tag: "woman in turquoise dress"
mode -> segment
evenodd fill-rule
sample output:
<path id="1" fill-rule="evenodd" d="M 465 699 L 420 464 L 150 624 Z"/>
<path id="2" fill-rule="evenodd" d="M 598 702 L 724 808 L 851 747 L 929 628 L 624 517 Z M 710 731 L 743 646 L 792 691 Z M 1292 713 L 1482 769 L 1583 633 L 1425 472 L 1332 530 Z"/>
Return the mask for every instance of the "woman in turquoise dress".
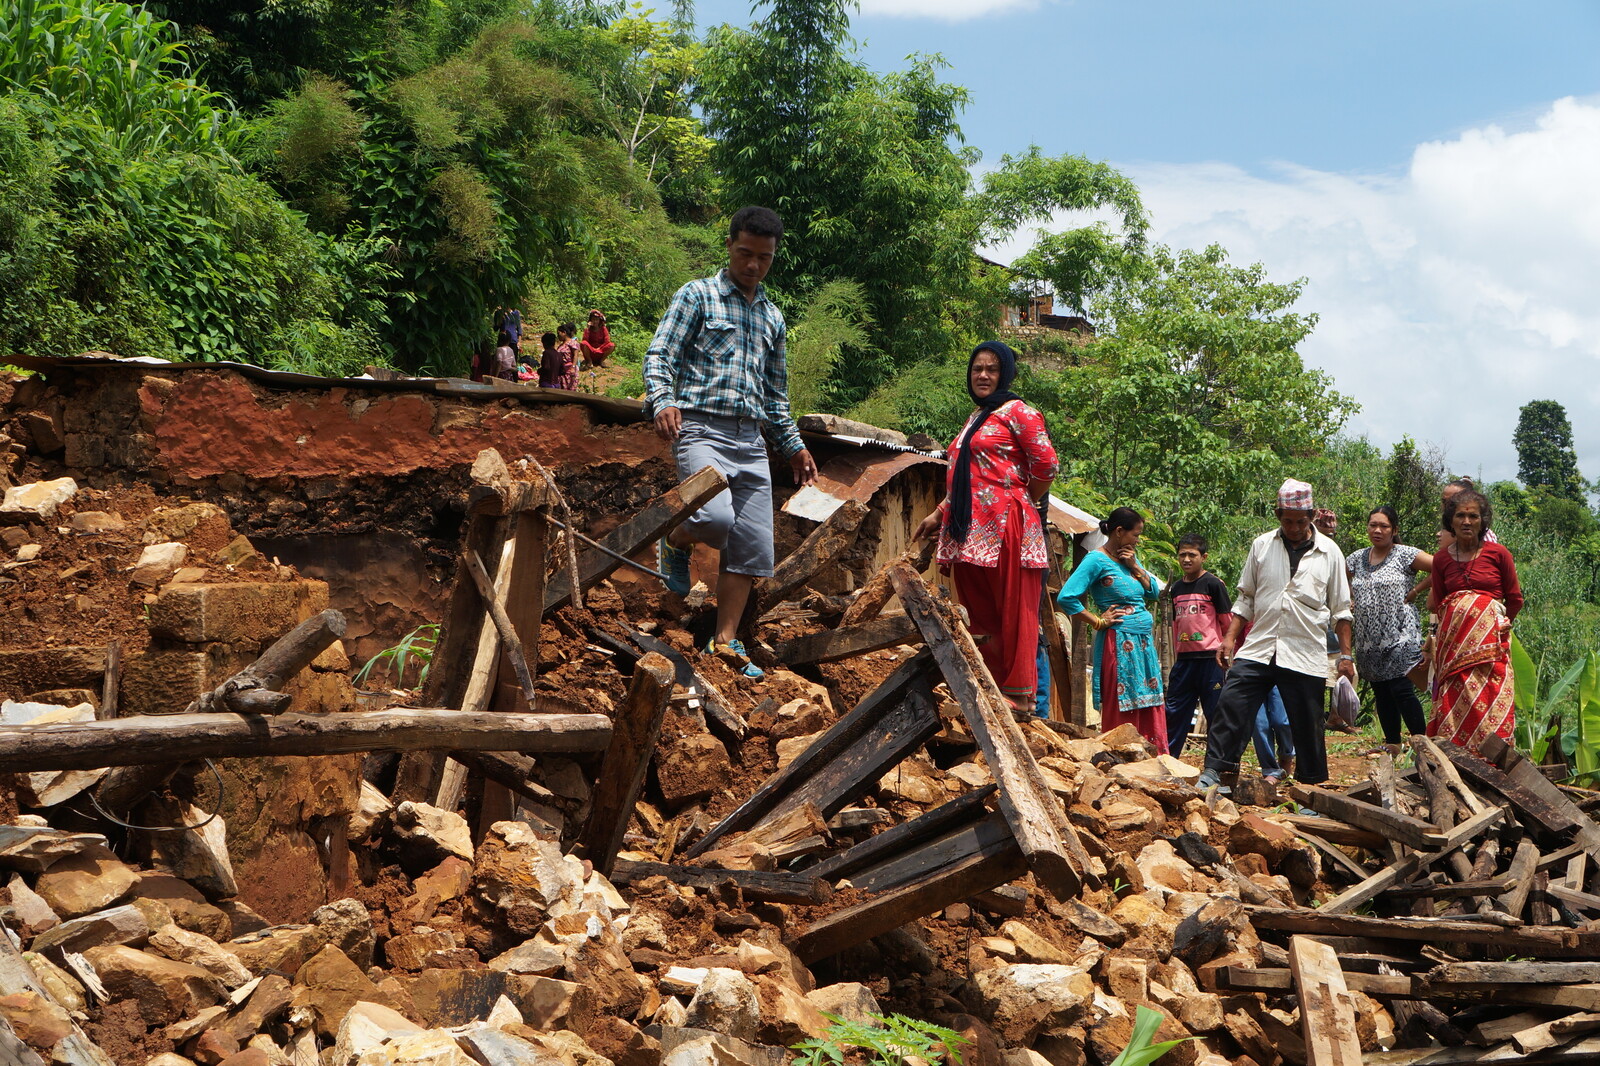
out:
<path id="1" fill-rule="evenodd" d="M 1144 520 L 1135 510 L 1122 506 L 1099 524 L 1108 543 L 1083 558 L 1057 597 L 1060 609 L 1072 616 L 1081 616 L 1098 634 L 1093 640 L 1093 683 L 1101 713 L 1101 731 L 1108 731 L 1128 721 L 1161 752 L 1167 751 L 1166 722 L 1160 664 L 1154 636 L 1154 619 L 1149 609 L 1161 593 L 1161 583 L 1139 565 L 1136 550 L 1144 529 Z M 1087 598 L 1100 613 L 1096 615 L 1085 602 Z"/>

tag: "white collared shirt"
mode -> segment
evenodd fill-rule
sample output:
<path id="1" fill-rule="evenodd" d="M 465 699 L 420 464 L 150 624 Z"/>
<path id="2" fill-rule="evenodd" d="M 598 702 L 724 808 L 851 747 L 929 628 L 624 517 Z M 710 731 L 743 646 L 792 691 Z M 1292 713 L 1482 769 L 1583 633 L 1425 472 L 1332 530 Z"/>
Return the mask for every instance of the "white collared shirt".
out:
<path id="1" fill-rule="evenodd" d="M 1254 624 L 1243 646 L 1236 651 L 1237 658 L 1280 667 L 1321 678 L 1327 676 L 1326 632 L 1336 621 L 1352 619 L 1350 590 L 1344 560 L 1335 543 L 1318 531 L 1291 578 L 1288 553 L 1280 533 L 1276 529 L 1254 539 L 1241 572 L 1233 613 Z"/>

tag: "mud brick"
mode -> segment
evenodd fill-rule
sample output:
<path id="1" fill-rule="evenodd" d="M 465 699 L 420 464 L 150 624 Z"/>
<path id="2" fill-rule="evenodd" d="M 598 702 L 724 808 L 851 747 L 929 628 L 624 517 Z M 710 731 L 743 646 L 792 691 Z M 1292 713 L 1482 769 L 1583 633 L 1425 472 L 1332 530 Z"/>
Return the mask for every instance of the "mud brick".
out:
<path id="1" fill-rule="evenodd" d="M 79 433 L 67 432 L 66 437 L 66 450 L 64 459 L 67 466 L 78 469 L 88 470 L 105 466 L 106 444 L 103 436 L 93 433 Z"/>
<path id="2" fill-rule="evenodd" d="M 150 612 L 150 630 L 155 636 L 187 643 L 267 643 L 276 640 L 302 621 L 328 606 L 327 584 L 318 580 L 270 583 L 214 584 L 170 584 L 160 593 Z"/>
<path id="3" fill-rule="evenodd" d="M 165 714 L 180 713 L 203 692 L 210 690 L 254 660 L 254 652 L 220 645 L 201 651 L 151 651 L 125 664 L 121 687 L 120 708 L 123 715 Z"/>
<path id="4" fill-rule="evenodd" d="M 63 646 L 50 648 L 22 648 L 0 649 L 0 690 L 20 697 L 24 694 L 59 688 L 99 688 L 105 667 L 106 649 L 82 646 Z"/>

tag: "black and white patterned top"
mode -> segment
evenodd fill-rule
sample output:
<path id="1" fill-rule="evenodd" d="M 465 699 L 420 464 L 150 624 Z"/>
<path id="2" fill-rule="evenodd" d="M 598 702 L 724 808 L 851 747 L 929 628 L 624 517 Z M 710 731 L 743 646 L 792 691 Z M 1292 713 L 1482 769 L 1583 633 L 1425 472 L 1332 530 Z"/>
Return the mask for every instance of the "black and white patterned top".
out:
<path id="1" fill-rule="evenodd" d="M 1370 547 L 1349 553 L 1347 564 L 1352 576 L 1353 630 L 1353 652 L 1359 674 L 1371 681 L 1385 681 L 1404 675 L 1420 660 L 1422 639 L 1416 609 L 1405 601 L 1405 595 L 1413 583 L 1412 564 L 1420 552 L 1416 547 L 1395 544 L 1382 563 L 1375 567 L 1370 564 Z"/>

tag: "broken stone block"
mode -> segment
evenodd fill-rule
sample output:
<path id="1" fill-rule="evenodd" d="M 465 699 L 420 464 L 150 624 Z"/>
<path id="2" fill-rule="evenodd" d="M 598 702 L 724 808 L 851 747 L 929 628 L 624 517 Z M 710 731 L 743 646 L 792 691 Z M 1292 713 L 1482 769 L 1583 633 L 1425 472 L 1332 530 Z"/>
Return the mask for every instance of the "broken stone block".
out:
<path id="1" fill-rule="evenodd" d="M 326 943 L 339 949 L 358 967 L 364 970 L 372 966 L 375 949 L 375 936 L 370 913 L 364 905 L 352 898 L 343 898 L 320 907 L 311 914 L 311 923 L 323 933 Z"/>
<path id="2" fill-rule="evenodd" d="M 1176 892 L 1193 892 L 1199 885 L 1198 873 L 1188 862 L 1177 854 L 1170 839 L 1157 839 L 1141 850 L 1135 861 L 1147 887 L 1156 886 Z"/>
<path id="3" fill-rule="evenodd" d="M 254 1035 L 283 1019 L 292 1007 L 293 990 L 289 980 L 278 973 L 263 976 L 244 1000 L 243 1004 L 232 1009 L 222 1023 L 223 1027 L 243 1045 Z M 236 1000 L 248 990 L 248 985 L 235 993 L 232 999 Z"/>
<path id="4" fill-rule="evenodd" d="M 563 854 L 557 845 L 536 836 L 530 828 L 520 823 L 495 822 L 478 853 L 473 882 L 476 895 L 496 910 L 512 932 L 526 936 L 536 933 L 548 917 L 575 913 L 582 905 L 584 878 L 583 862 Z"/>
<path id="5" fill-rule="evenodd" d="M 125 529 L 126 523 L 119 514 L 96 511 L 77 511 L 69 520 L 69 527 L 73 532 L 84 535 L 95 535 L 107 533 L 120 532 Z"/>
<path id="6" fill-rule="evenodd" d="M 1219 897 L 1212 900 L 1179 923 L 1173 935 L 1172 955 L 1194 969 L 1229 951 L 1249 926 L 1248 914 L 1240 901 L 1230 897 Z"/>
<path id="7" fill-rule="evenodd" d="M 687 1023 L 690 1027 L 710 1030 L 746 1040 L 754 1040 L 762 1020 L 759 1000 L 754 984 L 742 972 L 726 967 L 708 968 L 706 975 L 688 1004 Z"/>
<path id="8" fill-rule="evenodd" d="M 784 1066 L 791 1054 L 787 1049 L 761 1046 L 728 1035 L 690 1027 L 673 1027 L 663 1026 L 660 1031 L 662 1057 L 660 1066 Z"/>
<path id="9" fill-rule="evenodd" d="M 253 972 L 260 973 L 270 969 L 292 973 L 298 971 L 325 943 L 323 931 L 309 924 L 276 926 L 239 936 L 221 946 L 234 954 Z"/>
<path id="10" fill-rule="evenodd" d="M 78 491 L 77 483 L 69 476 L 57 479 L 15 486 L 5 489 L 4 501 L 0 501 L 0 523 L 17 523 L 53 517 L 60 505 L 72 499 Z"/>
<path id="11" fill-rule="evenodd" d="M 1069 965 L 1073 960 L 1067 951 L 1048 940 L 1025 923 L 1015 920 L 1010 920 L 1002 924 L 1000 932 L 1014 943 L 1018 951 L 1023 957 L 1022 961 L 1047 964 Z"/>
<path id="12" fill-rule="evenodd" d="M 499 1028 L 485 1025 L 467 1029 L 458 1038 L 460 1044 L 480 1066 L 562 1066 L 561 1061 L 531 1041 L 511 1032 L 503 1031 Z"/>
<path id="13" fill-rule="evenodd" d="M 8 885 L 9 895 L 16 919 L 25 935 L 32 936 L 58 925 L 61 919 L 44 899 L 30 889 L 20 875 L 13 874 Z"/>
<path id="14" fill-rule="evenodd" d="M 143 943 L 150 933 L 144 913 L 132 905 L 122 905 L 66 921 L 37 936 L 31 946 L 33 951 L 42 953 L 56 948 L 80 953 L 99 946 Z"/>
<path id="15" fill-rule="evenodd" d="M 389 1041 L 365 1052 L 358 1059 L 360 1066 L 478 1066 L 459 1046 L 454 1035 L 447 1030 L 433 1029 L 394 1037 Z"/>
<path id="16" fill-rule="evenodd" d="M 350 842 L 355 843 L 368 839 L 386 814 L 393 809 L 393 804 L 383 792 L 366 780 L 362 780 L 357 810 L 350 816 L 347 827 L 347 835 Z"/>
<path id="17" fill-rule="evenodd" d="M 183 929 L 174 924 L 153 931 L 148 942 L 149 949 L 170 959 L 195 965 L 217 976 L 228 989 L 236 989 L 250 981 L 253 976 L 233 954 L 223 949 L 216 941 L 202 934 Z"/>
<path id="18" fill-rule="evenodd" d="M 446 930 L 437 930 L 423 925 L 410 933 L 389 938 L 384 945 L 384 951 L 389 967 L 410 971 L 423 970 L 425 957 L 431 952 L 450 949 L 458 946 L 455 937 Z"/>
<path id="19" fill-rule="evenodd" d="M 509 995 L 515 1004 L 517 999 L 506 973 L 492 970 L 433 969 L 425 970 L 414 977 L 404 977 L 399 980 L 412 998 L 420 1019 L 429 1025 L 442 1026 L 463 1025 L 486 1017 L 501 996 Z"/>
<path id="20" fill-rule="evenodd" d="M 1121 1011 L 1108 1013 L 1094 1022 L 1088 1033 L 1088 1047 L 1092 1061 L 1110 1063 L 1127 1046 L 1131 1038 L 1135 1005 L 1119 1005 Z M 1153 1038 L 1153 1042 L 1181 1041 L 1163 1057 L 1163 1062 L 1178 1066 L 1195 1066 L 1199 1052 L 1197 1045 L 1188 1039 L 1192 1034 L 1178 1021 L 1162 1011 L 1163 1019 Z"/>
<path id="21" fill-rule="evenodd" d="M 85 1012 L 89 1003 L 84 987 L 75 976 L 58 966 L 45 956 L 30 951 L 22 955 L 35 972 L 40 984 L 53 1000 L 71 1012 Z"/>
<path id="22" fill-rule="evenodd" d="M 74 1032 L 75 1025 L 68 1011 L 32 990 L 17 993 L 0 996 L 0 1014 L 23 1043 L 45 1055 L 62 1039 Z"/>
<path id="23" fill-rule="evenodd" d="M 968 1005 L 981 1016 L 991 1019 L 991 1027 L 1011 1046 L 1026 1046 L 1041 1034 L 1073 1025 L 1084 1018 L 1088 1003 L 1095 995 L 1094 983 L 1087 971 L 1073 966 L 1033 964 L 1010 964 L 975 973 L 966 993 Z"/>
<path id="24" fill-rule="evenodd" d="M 235 930 L 227 914 L 217 906 L 208 903 L 200 892 L 187 882 L 166 872 L 142 872 L 133 893 L 136 898 L 160 903 L 166 907 L 174 924 L 181 928 L 202 934 L 220 943 L 245 930 Z"/>
<path id="25" fill-rule="evenodd" d="M 602 1016 L 593 990 L 582 984 L 548 977 L 514 975 L 507 980 L 507 987 L 525 1023 L 534 1029 L 547 1030 L 566 1028 L 585 1033 L 596 1019 Z"/>
<path id="26" fill-rule="evenodd" d="M 101 910 L 126 897 L 137 883 L 138 875 L 132 868 L 123 863 L 108 849 L 102 846 L 89 846 L 76 854 L 60 859 L 49 866 L 37 879 L 35 890 L 62 918 L 72 918 Z"/>
<path id="27" fill-rule="evenodd" d="M 358 1002 L 349 1009 L 341 1023 L 331 1056 L 334 1066 L 352 1066 L 358 1057 L 394 1037 L 422 1032 L 422 1027 L 389 1007 L 374 1002 Z"/>
<path id="28" fill-rule="evenodd" d="M 215 976 L 198 967 L 164 958 L 131 947 L 120 945 L 88 949 L 85 953 L 112 998 L 130 998 L 136 1000 L 147 1027 L 163 1026 L 196 1013 L 203 1008 L 216 1004 L 226 997 L 226 990 Z"/>
<path id="29" fill-rule="evenodd" d="M 313 1013 L 318 1034 L 326 1039 L 335 1039 L 345 1015 L 358 1002 L 381 1002 L 383 998 L 366 973 L 338 948 L 330 945 L 323 948 L 296 972 L 295 982 L 302 986 L 294 994 L 292 1008 L 308 1007 Z"/>
<path id="30" fill-rule="evenodd" d="M 187 545 L 177 542 L 146 545 L 132 569 L 129 580 L 133 584 L 153 588 L 168 580 L 187 559 Z"/>
<path id="31" fill-rule="evenodd" d="M 406 801 L 396 807 L 392 815 L 392 831 L 407 865 L 419 870 L 427 869 L 452 856 L 472 863 L 474 855 L 470 829 L 465 819 L 458 814 L 425 803 Z"/>
<path id="32" fill-rule="evenodd" d="M 218 1066 L 273 1066 L 273 1060 L 264 1048 L 257 1046 L 244 1048 L 222 1061 Z"/>
<path id="33" fill-rule="evenodd" d="M 926 756 L 919 752 L 907 758 L 879 779 L 875 788 L 882 799 L 922 805 L 930 805 L 944 802 L 949 797 L 944 786 L 943 776 Z"/>
<path id="34" fill-rule="evenodd" d="M 197 502 L 175 507 L 163 507 L 155 509 L 145 520 L 144 525 L 148 536 L 154 540 L 176 540 L 188 537 L 202 524 L 209 521 L 226 527 L 226 512 L 213 503 Z"/>
<path id="35" fill-rule="evenodd" d="M 857 1024 L 875 1024 L 874 1018 L 881 1017 L 882 1012 L 873 993 L 866 985 L 855 982 L 842 982 L 820 987 L 807 994 L 807 999 L 819 1010 Z"/>
<path id="36" fill-rule="evenodd" d="M 156 602 L 150 607 L 149 624 L 153 636 L 194 644 L 217 642 L 233 644 L 272 642 L 299 623 L 327 607 L 327 584 L 320 581 L 301 580 L 297 581 L 225 584 L 169 584 L 158 593 Z"/>
<path id="37" fill-rule="evenodd" d="M 234 1036 L 219 1028 L 207 1028 L 187 1044 L 186 1049 L 191 1059 L 201 1066 L 218 1066 L 239 1052 L 241 1044 Z"/>
<path id="38" fill-rule="evenodd" d="M 634 1025 L 609 1016 L 600 1016 L 584 1033 L 587 1042 L 599 1053 L 612 1061 L 615 1066 L 659 1066 L 661 1055 L 660 1042 Z"/>
<path id="39" fill-rule="evenodd" d="M 673 738 L 663 737 L 654 762 L 658 783 L 665 801 L 669 807 L 676 808 L 693 801 L 703 799 L 730 786 L 732 782 L 732 768 L 728 753 L 721 741 L 707 733 L 692 733 Z"/>
<path id="40" fill-rule="evenodd" d="M 756 989 L 760 1014 L 757 1038 L 761 1043 L 788 1047 L 807 1039 L 822 1036 L 830 1023 L 818 1008 L 807 999 L 805 995 L 786 981 L 770 976 L 757 976 L 750 979 Z"/>
<path id="41" fill-rule="evenodd" d="M 155 854 L 175 875 L 193 886 L 206 896 L 215 899 L 229 898 L 237 894 L 238 888 L 227 844 L 227 826 L 223 818 L 194 806 L 185 806 L 173 800 L 163 799 L 147 808 L 154 814 L 158 814 L 166 824 L 196 827 L 181 831 L 152 834 Z"/>

